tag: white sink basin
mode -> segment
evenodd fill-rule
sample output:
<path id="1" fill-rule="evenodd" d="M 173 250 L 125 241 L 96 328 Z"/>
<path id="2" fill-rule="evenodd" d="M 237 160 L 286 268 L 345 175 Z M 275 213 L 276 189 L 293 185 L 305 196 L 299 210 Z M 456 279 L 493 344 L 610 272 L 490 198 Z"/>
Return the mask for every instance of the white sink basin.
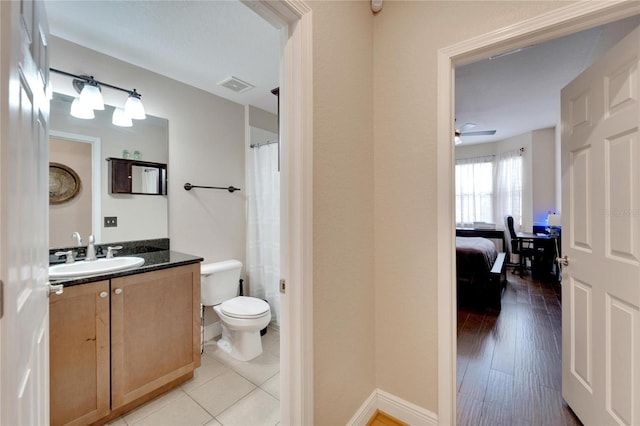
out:
<path id="1" fill-rule="evenodd" d="M 49 268 L 49 279 L 67 278 L 100 274 L 115 272 L 124 270 L 140 266 L 144 264 L 144 259 L 140 257 L 130 257 L 122 256 L 124 257 L 102 258 L 95 261 L 80 261 L 68 264 L 67 263 L 51 266 Z"/>

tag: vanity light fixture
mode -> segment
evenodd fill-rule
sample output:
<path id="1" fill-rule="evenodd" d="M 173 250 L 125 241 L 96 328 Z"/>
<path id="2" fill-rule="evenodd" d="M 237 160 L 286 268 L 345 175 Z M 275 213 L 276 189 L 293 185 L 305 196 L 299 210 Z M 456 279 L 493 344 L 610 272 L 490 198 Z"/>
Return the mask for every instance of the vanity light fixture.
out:
<path id="1" fill-rule="evenodd" d="M 92 78 L 94 77 L 89 77 L 89 79 L 82 83 L 82 88 L 80 94 L 80 98 L 84 105 L 88 106 L 94 110 L 104 110 L 104 103 L 100 88 L 97 82 Z"/>
<path id="2" fill-rule="evenodd" d="M 127 115 L 124 109 L 119 107 L 115 107 L 112 118 L 112 124 L 116 126 L 123 127 L 132 127 L 133 123 L 131 117 Z"/>
<path id="3" fill-rule="evenodd" d="M 72 116 L 81 119 L 91 119 L 95 118 L 94 110 L 86 104 L 80 97 L 76 97 L 72 103 L 70 112 Z"/>
<path id="4" fill-rule="evenodd" d="M 104 110 L 104 102 L 102 97 L 101 90 L 104 87 L 124 92 L 129 95 L 125 104 L 124 109 L 116 107 L 112 119 L 112 124 L 124 127 L 132 127 L 131 119 L 141 120 L 146 118 L 144 107 L 141 100 L 141 94 L 135 89 L 129 90 L 94 79 L 93 76 L 81 75 L 74 74 L 53 68 L 49 71 L 73 78 L 73 86 L 80 95 L 72 104 L 72 116 L 79 118 L 88 119 L 94 118 L 93 110 Z"/>
<path id="5" fill-rule="evenodd" d="M 126 102 L 125 101 L 124 112 L 132 119 L 140 120 L 146 118 L 145 110 L 140 98 L 142 96 L 134 89 L 129 95 Z"/>

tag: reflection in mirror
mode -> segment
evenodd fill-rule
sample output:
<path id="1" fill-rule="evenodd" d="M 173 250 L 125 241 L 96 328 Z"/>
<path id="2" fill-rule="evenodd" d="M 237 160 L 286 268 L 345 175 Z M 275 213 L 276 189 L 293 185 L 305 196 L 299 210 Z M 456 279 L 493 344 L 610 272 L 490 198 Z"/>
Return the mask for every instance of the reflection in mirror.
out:
<path id="1" fill-rule="evenodd" d="M 152 197 L 134 194 L 109 194 L 108 163 L 104 160 L 109 157 L 118 158 L 128 157 L 133 153 L 144 162 L 168 163 L 168 120 L 148 115 L 146 120 L 133 120 L 133 126 L 128 128 L 114 126 L 111 121 L 114 108 L 105 104 L 104 111 L 95 111 L 95 118 L 91 120 L 78 119 L 70 115 L 72 97 L 56 93 L 51 102 L 50 119 L 51 127 L 50 161 L 68 166 L 77 171 L 82 170 L 79 195 L 66 202 L 50 206 L 50 247 L 66 247 L 77 245 L 71 234 L 80 232 L 85 246 L 89 234 L 94 234 L 97 243 L 163 238 L 168 238 L 168 200 L 166 195 Z M 117 226 L 105 226 L 104 217 L 117 217 Z M 68 146 L 61 150 L 54 148 L 53 138 L 60 140 Z M 81 151 L 84 159 L 76 158 Z M 84 207 L 77 205 L 82 200 Z M 89 208 L 87 199 L 91 200 Z M 91 154 L 87 154 L 89 147 Z"/>
<path id="2" fill-rule="evenodd" d="M 161 169 L 134 165 L 132 167 L 132 193 L 153 194 L 159 194 L 159 170 Z"/>
<path id="3" fill-rule="evenodd" d="M 93 232 L 96 238 L 100 239 L 100 206 L 101 200 L 99 188 L 100 184 L 100 139 L 52 130 L 50 132 L 49 157 L 50 165 L 59 164 L 72 170 L 77 176 L 79 189 L 77 194 L 72 198 L 66 199 L 60 202 L 55 201 L 64 190 L 53 168 L 49 167 L 49 185 L 50 201 L 49 211 L 50 233 L 50 246 L 60 247 L 78 244 L 77 240 L 69 239 L 75 231 L 86 237 Z"/>
<path id="4" fill-rule="evenodd" d="M 110 194 L 132 194 L 163 195 L 167 195 L 167 165 L 159 163 L 115 158 L 108 158 L 109 165 Z"/>
<path id="5" fill-rule="evenodd" d="M 160 184 L 160 182 L 165 180 L 165 169 L 156 167 L 132 165 L 132 193 L 149 194 L 164 194 L 166 192 Z"/>

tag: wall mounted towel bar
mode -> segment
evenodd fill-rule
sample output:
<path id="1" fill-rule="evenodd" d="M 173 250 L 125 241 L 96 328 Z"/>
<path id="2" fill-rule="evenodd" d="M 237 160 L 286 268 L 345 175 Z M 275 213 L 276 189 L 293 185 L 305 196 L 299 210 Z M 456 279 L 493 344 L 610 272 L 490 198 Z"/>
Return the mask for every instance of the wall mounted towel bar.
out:
<path id="1" fill-rule="evenodd" d="M 188 191 L 192 189 L 193 188 L 198 188 L 217 189 L 228 190 L 231 194 L 235 191 L 240 191 L 241 189 L 240 188 L 236 188 L 232 186 L 227 187 L 223 187 L 203 186 L 193 185 L 189 183 L 185 183 L 184 185 L 184 189 Z"/>

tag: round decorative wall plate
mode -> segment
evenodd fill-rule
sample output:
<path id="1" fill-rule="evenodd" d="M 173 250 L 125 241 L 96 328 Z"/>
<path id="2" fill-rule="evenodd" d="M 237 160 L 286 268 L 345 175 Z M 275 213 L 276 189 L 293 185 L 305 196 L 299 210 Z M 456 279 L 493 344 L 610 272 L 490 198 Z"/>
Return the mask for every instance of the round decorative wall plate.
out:
<path id="1" fill-rule="evenodd" d="M 74 170 L 65 165 L 57 163 L 50 163 L 49 168 L 49 194 L 50 204 L 60 204 L 68 201 L 74 198 L 79 192 L 81 184 L 80 178 Z"/>

